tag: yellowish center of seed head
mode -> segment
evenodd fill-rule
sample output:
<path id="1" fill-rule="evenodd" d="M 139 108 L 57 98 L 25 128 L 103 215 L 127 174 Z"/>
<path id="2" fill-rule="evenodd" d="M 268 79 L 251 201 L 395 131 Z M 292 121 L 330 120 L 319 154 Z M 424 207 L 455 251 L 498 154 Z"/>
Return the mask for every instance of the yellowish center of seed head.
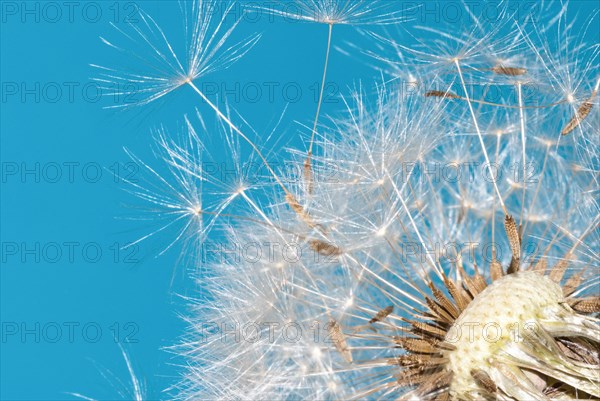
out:
<path id="1" fill-rule="evenodd" d="M 447 334 L 446 341 L 454 345 L 455 349 L 446 353 L 449 360 L 447 367 L 453 374 L 450 392 L 455 396 L 478 391 L 478 386 L 470 372 L 474 370 L 488 370 L 495 357 L 508 342 L 523 341 L 523 332 L 536 323 L 538 318 L 549 308 L 559 307 L 564 298 L 561 287 L 548 278 L 533 272 L 519 272 L 504 277 L 494 282 L 476 297 L 461 314 Z"/>

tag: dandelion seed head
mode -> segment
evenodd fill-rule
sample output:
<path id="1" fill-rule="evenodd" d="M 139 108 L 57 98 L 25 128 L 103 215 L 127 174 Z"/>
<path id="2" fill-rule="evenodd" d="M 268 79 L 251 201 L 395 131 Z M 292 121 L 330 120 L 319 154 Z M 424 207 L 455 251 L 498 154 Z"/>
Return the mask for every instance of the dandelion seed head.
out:
<path id="1" fill-rule="evenodd" d="M 281 187 L 250 185 L 241 179 L 228 186 L 222 200 L 204 203 L 200 188 L 211 183 L 199 179 L 197 141 L 184 138 L 185 147 L 165 140 L 166 160 L 178 185 L 169 198 L 140 191 L 148 201 L 192 215 L 213 216 L 201 231 L 208 243 L 207 229 L 218 224 L 224 236 L 215 241 L 230 248 L 210 255 L 197 279 L 204 295 L 190 306 L 188 335 L 179 350 L 186 359 L 185 377 L 176 390 L 179 399 L 439 399 L 546 399 L 550 394 L 569 399 L 600 397 L 598 342 L 600 335 L 597 318 L 599 280 L 600 210 L 597 198 L 598 171 L 597 108 L 597 98 L 591 98 L 598 73 L 595 64 L 560 56 L 586 47 L 561 45 L 553 52 L 540 35 L 553 28 L 525 27 L 509 19 L 494 27 L 477 23 L 464 34 L 421 26 L 433 38 L 420 40 L 414 48 L 387 38 L 379 38 L 394 49 L 398 60 L 380 56 L 392 76 L 427 85 L 408 96 L 395 87 L 381 89 L 372 103 L 360 89 L 343 98 L 347 113 L 332 118 L 315 133 L 310 165 L 315 172 L 336 168 L 332 179 L 315 179 L 309 185 L 290 172 L 272 172 Z M 376 8 L 365 2 L 313 1 L 301 4 L 310 13 L 286 15 L 328 24 L 347 23 Z M 464 333 L 453 343 L 450 338 L 467 323 L 485 324 L 491 320 L 504 330 L 497 341 L 488 342 L 480 335 L 468 342 Z M 526 342 L 515 341 L 508 330 L 511 322 L 520 327 L 532 322 L 537 325 Z M 292 151 L 291 159 L 305 172 L 306 151 Z M 567 26 L 563 12 L 550 25 Z M 536 88 L 533 99 L 523 95 L 530 84 Z M 254 336 L 243 335 L 251 327 Z M 512 34 L 501 33 L 508 25 Z M 571 30 L 560 37 L 571 38 Z"/>

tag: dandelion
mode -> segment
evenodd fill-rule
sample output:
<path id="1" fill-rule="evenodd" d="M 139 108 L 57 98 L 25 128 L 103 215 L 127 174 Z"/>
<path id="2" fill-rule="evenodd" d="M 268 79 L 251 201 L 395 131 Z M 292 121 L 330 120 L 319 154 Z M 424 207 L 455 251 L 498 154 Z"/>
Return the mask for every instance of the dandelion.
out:
<path id="1" fill-rule="evenodd" d="M 295 152 L 292 159 L 304 174 L 336 166 L 333 180 L 305 179 L 310 185 L 295 181 L 293 174 L 273 171 L 260 149 L 222 111 L 210 103 L 231 136 L 249 143 L 278 185 L 263 192 L 243 186 L 225 201 L 210 205 L 198 201 L 200 215 L 213 216 L 223 233 L 217 240 L 229 248 L 205 261 L 202 272 L 195 275 L 203 295 L 190 299 L 189 330 L 182 344 L 174 349 L 185 358 L 184 378 L 174 389 L 176 399 L 284 399 L 512 400 L 581 399 L 600 398 L 600 349 L 599 292 L 600 207 L 597 198 L 597 148 L 593 139 L 598 129 L 592 116 L 596 87 L 575 103 L 565 96 L 564 87 L 580 87 L 598 75 L 597 66 L 575 58 L 563 69 L 551 52 L 541 52 L 533 39 L 538 28 L 515 23 L 507 16 L 508 23 L 490 27 L 478 20 L 466 35 L 426 28 L 432 39 L 420 38 L 416 49 L 385 38 L 401 55 L 398 62 L 382 56 L 393 75 L 408 65 L 412 82 L 431 84 L 409 97 L 396 87 L 381 86 L 374 105 L 360 89 L 344 99 L 346 116 L 333 118 L 316 140 L 313 129 L 311 141 L 320 152 Z M 137 189 L 142 198 L 169 207 L 189 220 L 189 199 L 200 199 L 202 180 L 196 180 L 198 159 L 185 146 L 163 139 L 167 162 L 178 184 L 187 190 L 173 202 Z M 313 21 L 329 23 L 329 44 L 333 17 L 348 22 L 366 2 L 307 2 Z M 525 93 L 531 83 L 541 83 L 531 104 Z M 197 143 L 197 136 L 189 123 L 184 143 Z M 556 84 L 565 73 L 578 81 L 564 86 Z M 550 25 L 560 26 L 566 15 L 564 7 Z M 561 122 L 574 126 L 566 137 Z M 188 82 L 205 101 L 210 102 L 192 83 Z M 491 90 L 497 90 L 494 100 L 486 98 Z M 198 238 L 210 240 L 205 229 Z M 508 26 L 512 34 L 500 33 Z"/>
<path id="2" fill-rule="evenodd" d="M 377 25 L 392 25 L 408 21 L 406 14 L 411 8 L 404 8 L 400 10 L 392 3 L 378 0 L 374 1 L 354 0 L 349 1 L 329 0 L 310 0 L 308 1 L 296 1 L 289 3 L 282 2 L 283 10 L 272 8 L 268 11 L 288 19 L 319 23 L 328 25 L 328 33 L 324 64 L 316 112 L 313 123 L 307 156 L 303 165 L 305 182 L 310 194 L 313 190 L 313 173 L 312 162 L 313 148 L 323 99 L 323 95 L 327 77 L 334 25 L 350 25 L 357 26 L 366 25 L 370 26 Z"/>
<path id="3" fill-rule="evenodd" d="M 175 236 L 173 240 L 161 249 L 157 256 L 164 254 L 176 243 L 181 240 L 193 248 L 202 242 L 207 228 L 204 223 L 204 202 L 203 198 L 206 194 L 205 185 L 212 183 L 211 178 L 204 170 L 204 149 L 196 131 L 186 116 L 186 140 L 181 143 L 176 142 L 168 136 L 163 128 L 156 133 L 156 142 L 158 146 L 155 154 L 164 161 L 169 174 L 161 173 L 126 149 L 125 151 L 136 165 L 140 166 L 142 171 L 147 173 L 143 182 L 125 180 L 129 185 L 128 192 L 150 204 L 148 219 L 154 223 L 163 222 L 158 228 L 130 243 L 128 247 L 136 245 L 153 237 L 162 232 L 175 228 Z M 226 205 L 233 200 L 224 200 Z M 193 251 L 188 253 L 194 255 Z"/>
<path id="4" fill-rule="evenodd" d="M 586 399 L 600 396 L 598 344 L 600 339 L 596 305 L 599 228 L 599 208 L 593 196 L 595 173 L 568 168 L 578 158 L 556 146 L 560 133 L 546 130 L 547 121 L 559 110 L 558 104 L 529 108 L 522 93 L 531 74 L 537 81 L 540 64 L 531 48 L 528 63 L 497 63 L 498 56 L 527 51 L 527 41 L 497 40 L 490 35 L 470 48 L 471 40 L 464 40 L 462 53 L 445 56 L 444 69 L 451 79 L 444 90 L 428 90 L 422 98 L 382 94 L 375 107 L 369 108 L 358 93 L 348 105 L 348 118 L 335 121 L 330 133 L 323 132 L 320 153 L 313 162 L 323 167 L 335 161 L 338 173 L 334 182 L 315 181 L 312 193 L 300 185 L 296 197 L 322 230 L 316 229 L 277 204 L 255 225 L 231 225 L 231 243 L 272 243 L 295 248 L 293 260 L 270 261 L 215 260 L 209 289 L 215 300 L 198 307 L 196 315 L 220 324 L 200 347 L 192 343 L 200 323 L 194 321 L 186 349 L 196 361 L 180 388 L 183 399 L 461 399 Z M 223 328 L 250 323 L 269 322 L 269 327 L 258 328 L 252 341 L 223 341 Z M 504 88 L 496 102 L 480 102 L 467 83 L 478 79 L 487 85 L 497 83 Z M 439 76 L 442 58 L 431 57 L 432 64 L 422 63 L 420 81 Z M 304 335 L 290 342 L 287 331 L 292 323 L 304 328 Z M 324 328 L 325 339 L 315 337 L 310 328 Z"/>
<path id="5" fill-rule="evenodd" d="M 231 225 L 229 242 L 237 244 L 278 244 L 279 248 L 294 249 L 293 258 L 277 252 L 257 261 L 218 256 L 213 262 L 211 279 L 197 278 L 214 295 L 209 302 L 199 302 L 194 308 L 190 337 L 183 350 L 194 362 L 179 390 L 182 399 L 508 399 L 540 399 L 551 396 L 581 399 L 599 396 L 597 345 L 600 334 L 593 304 L 599 282 L 593 278 L 598 266 L 598 206 L 591 195 L 571 181 L 560 157 L 552 155 L 536 176 L 538 185 L 527 193 L 523 216 L 519 218 L 521 193 L 507 178 L 496 183 L 508 215 L 502 209 L 482 161 L 486 160 L 477 138 L 459 135 L 473 124 L 450 123 L 444 103 L 433 103 L 434 112 L 418 111 L 428 100 L 406 105 L 398 100 L 380 99 L 380 110 L 369 111 L 358 95 L 348 120 L 335 128 L 343 139 L 325 144 L 324 154 L 314 159 L 321 164 L 337 159 L 339 171 L 336 182 L 317 182 L 308 207 L 312 217 L 326 228 L 326 233 L 310 229 L 290 211 L 280 205 L 254 225 Z M 482 166 L 468 178 L 454 182 L 429 176 L 434 166 L 444 165 L 449 149 L 460 150 Z M 500 137 L 499 152 L 487 152 L 501 166 L 521 158 L 519 128 Z M 289 329 L 301 327 L 303 335 L 290 337 Z M 206 320 L 216 323 L 210 333 L 203 329 Z M 528 135 L 541 133 L 530 120 Z M 530 160 L 540 151 L 528 149 Z M 541 210 L 549 217 L 531 216 Z M 490 255 L 481 248 L 492 244 Z M 250 326 L 253 336 L 243 338 Z M 537 268 L 544 263 L 550 270 Z"/>

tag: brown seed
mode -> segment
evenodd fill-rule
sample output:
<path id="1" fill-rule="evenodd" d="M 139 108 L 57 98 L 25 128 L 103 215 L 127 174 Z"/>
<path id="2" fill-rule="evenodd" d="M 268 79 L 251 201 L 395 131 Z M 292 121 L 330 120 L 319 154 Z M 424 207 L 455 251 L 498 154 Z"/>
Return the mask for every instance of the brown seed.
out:
<path id="1" fill-rule="evenodd" d="M 594 343 L 581 338 L 561 338 L 557 343 L 563 352 L 571 358 L 581 362 L 593 365 L 600 365 L 600 355 L 598 354 L 597 347 Z"/>
<path id="2" fill-rule="evenodd" d="M 442 306 L 430 298 L 429 297 L 425 297 L 431 316 L 437 321 L 443 323 L 452 324 L 456 319 L 456 317 L 451 316 Z"/>
<path id="3" fill-rule="evenodd" d="M 464 311 L 468 305 L 472 300 L 466 292 L 462 287 L 457 285 L 451 279 L 445 278 L 444 283 L 448 291 L 454 300 L 460 312 Z"/>
<path id="4" fill-rule="evenodd" d="M 287 193 L 285 197 L 286 201 L 293 211 L 300 215 L 302 215 L 305 213 L 304 209 L 299 203 L 295 197 L 290 193 Z"/>
<path id="5" fill-rule="evenodd" d="M 316 228 L 323 233 L 327 233 L 327 229 L 322 225 L 315 222 L 307 211 L 303 208 L 295 197 L 295 196 L 288 192 L 285 197 L 287 203 L 298 216 L 311 228 Z"/>
<path id="6" fill-rule="evenodd" d="M 346 362 L 351 363 L 353 362 L 352 354 L 347 344 L 346 338 L 342 331 L 341 326 L 335 320 L 331 319 L 329 322 L 328 329 L 329 334 L 337 351 L 340 353 Z"/>
<path id="7" fill-rule="evenodd" d="M 314 251 L 324 256 L 337 256 L 342 254 L 342 250 L 338 247 L 330 243 L 320 240 L 313 239 L 308 241 L 309 247 Z"/>
<path id="8" fill-rule="evenodd" d="M 425 333 L 430 336 L 434 336 L 440 338 L 445 338 L 446 334 L 447 334 L 446 330 L 445 330 L 423 322 L 413 321 L 407 320 L 407 322 L 411 324 L 414 328 L 413 332 L 418 331 L 416 332 L 421 332 Z"/>
<path id="9" fill-rule="evenodd" d="M 507 236 L 512 253 L 514 258 L 520 259 L 520 238 L 518 230 L 517 225 L 513 217 L 506 214 L 504 223 Z"/>
<path id="10" fill-rule="evenodd" d="M 312 162 L 311 160 L 312 152 L 309 152 L 307 157 L 304 162 L 304 178 L 307 189 L 308 194 L 313 194 L 314 188 L 313 176 L 312 169 Z"/>
<path id="11" fill-rule="evenodd" d="M 496 74 L 501 75 L 514 76 L 518 76 L 523 75 L 527 73 L 527 69 L 523 68 L 515 67 L 510 67 L 499 65 L 498 65 L 490 69 Z"/>
<path id="12" fill-rule="evenodd" d="M 507 274 L 512 274 L 518 272 L 520 268 L 520 261 L 513 256 L 511 259 L 511 261 L 507 270 Z"/>
<path id="13" fill-rule="evenodd" d="M 439 357 L 435 355 L 419 354 L 407 354 L 396 358 L 398 359 L 403 358 L 413 358 L 411 359 L 406 359 L 406 362 L 401 362 L 397 361 L 398 364 L 402 364 L 404 366 L 417 365 L 421 365 L 421 369 L 425 367 L 430 367 L 438 365 L 446 364 L 449 359 L 444 357 Z"/>
<path id="14" fill-rule="evenodd" d="M 412 386 L 423 383 L 427 379 L 427 375 L 422 373 L 422 368 L 420 367 L 403 370 L 401 376 L 398 377 L 397 381 L 397 385 L 401 387 Z"/>
<path id="15" fill-rule="evenodd" d="M 570 303 L 572 308 L 579 312 L 586 313 L 595 313 L 600 312 L 600 297 L 596 296 L 596 297 L 581 298 L 577 298 L 573 299 Z"/>
<path id="16" fill-rule="evenodd" d="M 388 363 L 391 365 L 410 366 L 418 365 L 422 363 L 423 356 L 419 355 L 418 355 L 407 354 L 395 357 L 389 359 Z"/>
<path id="17" fill-rule="evenodd" d="M 574 292 L 575 292 L 580 285 L 583 279 L 583 271 L 581 271 L 571 276 L 563 286 L 563 293 L 565 297 L 571 296 L 570 295 Z"/>
<path id="18" fill-rule="evenodd" d="M 429 286 L 434 296 L 438 302 L 440 306 L 446 310 L 451 316 L 453 318 L 452 321 L 458 317 L 460 313 L 456 306 L 452 303 L 450 299 L 447 298 L 441 290 L 436 287 L 430 281 Z"/>
<path id="19" fill-rule="evenodd" d="M 427 380 L 422 383 L 417 389 L 417 391 L 422 397 L 433 392 L 441 392 L 440 389 L 444 389 L 448 387 L 452 381 L 453 373 L 450 371 L 442 371 L 426 376 Z"/>
<path id="20" fill-rule="evenodd" d="M 406 337 L 395 337 L 395 343 L 402 348 L 406 350 L 411 352 L 416 353 L 434 354 L 440 351 L 429 342 L 425 340 L 416 338 Z"/>
<path id="21" fill-rule="evenodd" d="M 500 262 L 494 258 L 491 263 L 490 266 L 490 274 L 493 282 L 499 279 L 504 276 L 504 273 L 503 268 Z"/>
<path id="22" fill-rule="evenodd" d="M 485 371 L 481 370 L 472 370 L 470 373 L 473 378 L 476 382 L 488 392 L 494 395 L 497 391 L 497 387 L 494 382 L 491 378 Z"/>
<path id="23" fill-rule="evenodd" d="M 570 254 L 566 254 L 564 259 L 559 260 L 552 268 L 549 274 L 549 278 L 556 283 L 560 283 L 569 265 Z"/>
<path id="24" fill-rule="evenodd" d="M 488 286 L 483 276 L 477 274 L 471 277 L 465 275 L 464 284 L 467 289 L 473 298 L 484 290 Z"/>
<path id="25" fill-rule="evenodd" d="M 372 324 L 380 321 L 384 319 L 393 312 L 394 308 L 393 306 L 389 306 L 385 308 L 377 312 L 377 313 L 373 318 L 369 320 L 369 324 Z"/>
<path id="26" fill-rule="evenodd" d="M 479 293 L 483 291 L 488 285 L 484 277 L 478 273 L 477 273 L 474 278 L 474 284 L 477 289 L 479 292 Z"/>
<path id="27" fill-rule="evenodd" d="M 544 258 L 538 260 L 533 269 L 535 271 L 540 273 L 544 275 L 547 269 L 547 260 Z"/>
<path id="28" fill-rule="evenodd" d="M 592 109 L 593 105 L 593 101 L 597 93 L 596 91 L 593 91 L 590 97 L 585 101 L 582 104 L 578 109 L 576 113 L 567 124 L 561 131 L 561 135 L 567 135 L 580 125 L 583 120 L 588 116 Z"/>
<path id="29" fill-rule="evenodd" d="M 460 99 L 460 96 L 457 95 L 451 92 L 447 92 L 436 90 L 433 90 L 426 92 L 424 96 L 427 97 L 435 97 L 451 99 Z"/>

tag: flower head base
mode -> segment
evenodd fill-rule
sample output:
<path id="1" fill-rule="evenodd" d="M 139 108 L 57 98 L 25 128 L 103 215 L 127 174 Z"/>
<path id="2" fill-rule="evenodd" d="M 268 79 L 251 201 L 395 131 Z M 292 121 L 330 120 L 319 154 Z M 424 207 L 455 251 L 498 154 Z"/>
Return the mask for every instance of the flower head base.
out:
<path id="1" fill-rule="evenodd" d="M 580 315 L 569 307 L 561 287 L 548 277 L 532 271 L 525 271 L 504 276 L 476 295 L 472 301 L 453 324 L 444 340 L 453 345 L 453 349 L 443 352 L 448 359 L 447 370 L 453 374 L 448 390 L 451 397 L 459 399 L 496 399 L 497 395 L 522 399 L 538 399 L 551 390 L 562 391 L 566 395 L 577 389 L 599 397 L 600 382 L 594 379 L 594 372 L 598 369 L 592 364 L 585 364 L 586 359 L 599 357 L 592 343 L 600 341 L 600 331 L 594 319 Z M 491 388 L 487 387 L 482 377 L 496 384 Z M 565 383 L 560 390 L 556 384 L 561 382 Z M 572 350 L 568 347 L 574 343 L 578 345 Z M 576 320 L 581 323 L 575 325 L 569 325 Z"/>

